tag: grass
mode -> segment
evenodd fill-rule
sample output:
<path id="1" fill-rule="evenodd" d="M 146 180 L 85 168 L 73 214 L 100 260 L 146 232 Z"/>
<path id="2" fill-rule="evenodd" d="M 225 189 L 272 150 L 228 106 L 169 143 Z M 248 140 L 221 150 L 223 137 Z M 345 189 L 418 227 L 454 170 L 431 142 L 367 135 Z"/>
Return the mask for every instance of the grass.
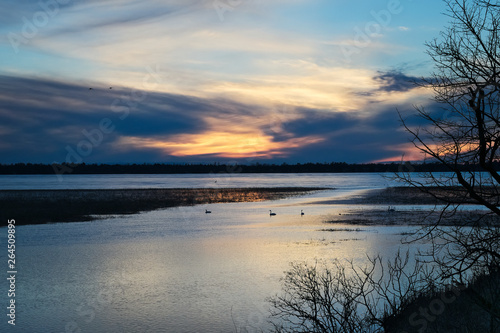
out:
<path id="1" fill-rule="evenodd" d="M 348 228 L 329 228 L 327 229 L 322 229 L 319 231 L 334 232 L 357 232 L 366 231 L 368 230 L 363 230 L 359 228 L 354 229 Z"/>

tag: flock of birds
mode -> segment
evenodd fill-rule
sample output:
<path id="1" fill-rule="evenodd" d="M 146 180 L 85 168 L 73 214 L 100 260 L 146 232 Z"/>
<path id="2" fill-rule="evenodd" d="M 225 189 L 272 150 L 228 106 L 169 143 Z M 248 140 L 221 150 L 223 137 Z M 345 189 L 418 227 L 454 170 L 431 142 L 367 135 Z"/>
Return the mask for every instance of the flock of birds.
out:
<path id="1" fill-rule="evenodd" d="M 278 215 L 274 212 L 271 211 L 273 210 L 269 210 L 269 215 L 271 216 L 275 216 Z M 205 209 L 205 213 L 207 214 L 212 213 L 210 210 Z M 302 216 L 305 214 L 302 209 L 300 212 L 301 217 Z"/>

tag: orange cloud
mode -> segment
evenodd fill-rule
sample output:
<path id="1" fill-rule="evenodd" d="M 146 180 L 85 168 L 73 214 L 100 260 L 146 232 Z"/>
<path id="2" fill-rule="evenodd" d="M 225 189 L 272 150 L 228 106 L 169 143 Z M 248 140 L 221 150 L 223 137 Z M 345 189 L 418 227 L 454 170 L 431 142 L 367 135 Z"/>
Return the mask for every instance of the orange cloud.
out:
<path id="1" fill-rule="evenodd" d="M 229 133 L 225 132 L 209 131 L 209 132 L 198 134 L 187 134 L 175 136 L 175 140 L 166 140 L 151 138 L 127 137 L 122 137 L 119 141 L 118 145 L 122 148 L 128 147 L 143 148 L 151 148 L 158 149 L 169 155 L 181 157 L 187 156 L 206 155 L 213 155 L 226 158 L 241 158 L 286 156 L 286 149 L 297 148 L 320 142 L 324 140 L 323 138 L 311 136 L 310 137 L 292 138 L 285 141 L 276 142 L 272 141 L 273 137 L 268 135 L 261 135 L 254 133 Z"/>

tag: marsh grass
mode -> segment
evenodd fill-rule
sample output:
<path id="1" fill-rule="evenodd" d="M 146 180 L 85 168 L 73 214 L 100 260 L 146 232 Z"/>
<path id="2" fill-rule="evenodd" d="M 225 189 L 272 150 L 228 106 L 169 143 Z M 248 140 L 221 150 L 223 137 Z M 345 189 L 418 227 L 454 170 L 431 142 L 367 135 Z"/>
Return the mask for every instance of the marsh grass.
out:
<path id="1" fill-rule="evenodd" d="M 55 222 L 90 221 L 104 215 L 111 215 L 134 214 L 139 212 L 171 207 L 213 203 L 242 202 L 253 202 L 267 200 L 277 200 L 321 189 L 312 188 L 286 187 L 288 188 L 236 188 L 213 189 L 209 188 L 197 189 L 145 189 L 59 190 L 8 190 L 0 191 L 0 218 L 4 227 L 9 219 L 15 219 L 17 224 L 37 224 Z"/>
<path id="2" fill-rule="evenodd" d="M 356 232 L 369 231 L 359 228 L 354 229 L 350 228 L 330 228 L 326 229 L 322 229 L 318 231 L 335 232 Z"/>

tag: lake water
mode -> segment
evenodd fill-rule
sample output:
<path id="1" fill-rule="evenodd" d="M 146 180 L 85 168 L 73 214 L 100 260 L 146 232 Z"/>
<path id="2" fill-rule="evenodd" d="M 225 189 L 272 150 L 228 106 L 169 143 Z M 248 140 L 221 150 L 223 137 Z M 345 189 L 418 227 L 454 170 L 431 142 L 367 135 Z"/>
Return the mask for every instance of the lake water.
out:
<path id="1" fill-rule="evenodd" d="M 328 187 L 332 189 L 283 200 L 252 203 L 217 204 L 172 208 L 127 216 L 118 216 L 89 222 L 18 226 L 16 230 L 17 275 L 16 280 L 16 328 L 9 326 L 4 313 L 0 331 L 33 332 L 259 332 L 269 328 L 267 298 L 280 292 L 280 279 L 290 262 L 338 259 L 351 259 L 363 264 L 366 254 L 392 256 L 401 246 L 401 234 L 410 227 L 360 227 L 358 231 L 324 232 L 325 221 L 349 208 L 341 205 L 314 204 L 334 197 L 347 197 L 368 189 L 398 185 L 379 174 L 221 174 L 214 175 L 72 175 L 59 182 L 56 176 L 0 176 L 0 189 L 160 188 L 309 186 Z M 0 229 L 3 263 L 7 263 L 7 227 Z M 7 303 L 7 280 L 2 278 L 1 290 L 3 309 Z M 277 216 L 268 216 L 271 208 Z M 213 214 L 205 214 L 205 209 L 211 210 Z M 374 208 L 361 206 L 356 209 Z M 305 216 L 299 215 L 302 208 Z"/>
<path id="2" fill-rule="evenodd" d="M 65 175 L 60 179 L 55 175 L 0 175 L 0 190 L 11 189 L 110 189 L 133 188 L 223 188 L 260 187 L 291 187 L 295 186 L 308 187 L 324 187 L 356 189 L 384 188 L 398 183 L 390 180 L 393 174 L 373 174 L 368 173 L 348 174 L 315 173 L 287 174 L 252 174 L 230 173 L 218 173 L 216 174 L 190 174 L 168 175 Z"/>

